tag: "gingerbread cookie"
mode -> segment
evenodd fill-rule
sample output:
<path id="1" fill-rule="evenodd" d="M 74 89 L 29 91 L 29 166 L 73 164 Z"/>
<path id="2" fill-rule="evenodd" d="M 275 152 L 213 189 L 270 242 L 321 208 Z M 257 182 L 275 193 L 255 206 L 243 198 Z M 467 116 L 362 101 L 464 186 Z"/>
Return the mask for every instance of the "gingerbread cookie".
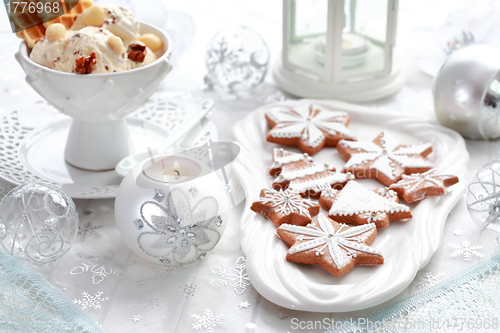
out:
<path id="1" fill-rule="evenodd" d="M 265 116 L 267 121 L 272 128 L 267 136 L 267 141 L 290 146 L 296 146 L 309 155 L 313 155 L 320 151 L 325 145 L 335 147 L 340 139 L 349 140 L 357 140 L 352 132 L 346 127 L 350 121 L 350 117 L 346 112 L 327 110 L 325 108 L 314 105 L 306 104 L 302 104 L 292 108 L 288 106 L 276 106 L 266 112 Z"/>
<path id="2" fill-rule="evenodd" d="M 319 214 L 319 205 L 312 201 L 301 197 L 298 193 L 292 190 L 278 191 L 271 189 L 263 189 L 260 194 L 261 200 L 253 203 L 251 207 L 253 211 L 266 217 L 274 223 L 277 227 L 284 223 L 300 225 L 305 225 L 311 222 L 312 216 Z"/>
<path id="3" fill-rule="evenodd" d="M 313 159 L 306 153 L 301 154 L 287 151 L 282 148 L 273 148 L 273 163 L 269 172 L 271 176 L 275 177 L 279 176 L 280 173 L 284 171 L 308 167 L 313 165 Z"/>
<path id="4" fill-rule="evenodd" d="M 455 184 L 459 181 L 458 177 L 451 175 L 444 175 L 438 174 L 434 168 L 428 171 L 420 174 L 403 175 L 401 180 L 395 184 L 391 184 L 390 188 L 397 192 L 398 196 L 403 198 L 408 203 L 412 203 L 424 199 L 425 197 L 440 196 L 445 194 L 445 188 Z"/>
<path id="5" fill-rule="evenodd" d="M 397 139 L 384 130 L 373 142 L 354 142 L 342 140 L 337 146 L 337 150 L 342 158 L 347 162 L 343 170 L 352 172 L 357 178 L 375 178 L 384 185 L 388 186 L 400 180 L 403 174 L 421 173 L 431 169 L 432 165 L 424 158 L 433 151 L 431 144 L 401 145 Z"/>
<path id="6" fill-rule="evenodd" d="M 370 190 L 355 181 L 351 181 L 341 190 L 326 190 L 322 192 L 319 202 L 321 207 L 329 211 L 328 216 L 329 217 L 343 223 L 351 223 L 359 225 L 374 223 L 378 229 L 386 228 L 391 221 L 407 219 L 413 217 L 408 207 L 400 203 L 395 191 L 384 189 Z"/>
<path id="7" fill-rule="evenodd" d="M 291 246 L 286 256 L 286 261 L 308 264 L 314 264 L 323 268 L 334 275 L 339 276 L 349 272 L 354 266 L 361 265 L 376 265 L 383 264 L 384 258 L 378 250 L 369 247 L 376 237 L 377 231 L 374 224 L 369 224 L 361 226 L 349 227 L 344 224 L 340 224 L 328 218 L 320 213 L 313 221 L 313 222 L 305 227 L 287 224 L 281 225 L 277 230 L 278 236 L 287 244 Z"/>
<path id="8" fill-rule="evenodd" d="M 353 180 L 356 178 L 349 173 L 346 174 L 335 172 L 335 167 L 327 163 L 319 164 L 315 164 L 308 154 L 298 154 L 287 151 L 283 149 L 275 149 L 273 152 L 273 163 L 270 174 L 279 174 L 273 182 L 272 187 L 276 190 L 284 190 L 290 188 L 296 190 L 304 197 L 309 197 L 318 198 L 322 190 L 328 188 L 337 188 L 341 189 L 349 180 Z"/>

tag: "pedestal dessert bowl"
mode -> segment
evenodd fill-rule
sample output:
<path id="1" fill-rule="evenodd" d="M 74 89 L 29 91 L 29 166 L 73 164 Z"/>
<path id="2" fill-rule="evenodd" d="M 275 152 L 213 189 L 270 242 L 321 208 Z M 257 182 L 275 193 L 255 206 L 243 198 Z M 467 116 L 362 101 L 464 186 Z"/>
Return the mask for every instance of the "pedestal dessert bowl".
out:
<path id="1" fill-rule="evenodd" d="M 61 112 L 73 118 L 65 149 L 65 161 L 75 167 L 86 170 L 95 171 L 101 171 L 112 170 L 120 160 L 129 155 L 128 140 L 129 131 L 124 117 L 144 104 L 157 91 L 161 82 L 172 69 L 170 61 L 173 43 L 170 36 L 163 30 L 148 24 L 140 22 L 140 34 L 151 33 L 160 37 L 163 42 L 163 47 L 157 60 L 150 64 L 140 68 L 114 73 L 81 75 L 57 71 L 38 64 L 30 59 L 28 46 L 23 41 L 15 56 L 25 72 L 27 83 L 41 96 Z"/>

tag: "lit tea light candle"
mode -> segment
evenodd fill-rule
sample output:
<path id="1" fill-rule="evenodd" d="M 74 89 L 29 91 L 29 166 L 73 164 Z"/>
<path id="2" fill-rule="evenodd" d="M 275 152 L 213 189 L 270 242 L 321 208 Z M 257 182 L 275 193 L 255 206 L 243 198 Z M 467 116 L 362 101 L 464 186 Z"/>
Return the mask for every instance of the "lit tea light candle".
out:
<path id="1" fill-rule="evenodd" d="M 342 56 L 348 56 L 357 55 L 362 53 L 367 52 L 367 44 L 366 39 L 362 36 L 357 34 L 351 33 L 344 33 L 342 36 Z"/>
<path id="2" fill-rule="evenodd" d="M 144 174 L 151 179 L 161 182 L 168 183 L 180 183 L 194 179 L 200 174 L 201 168 L 199 164 L 190 159 L 178 156 L 170 156 L 168 157 L 163 157 L 158 160 L 154 160 L 148 163 L 144 168 Z"/>

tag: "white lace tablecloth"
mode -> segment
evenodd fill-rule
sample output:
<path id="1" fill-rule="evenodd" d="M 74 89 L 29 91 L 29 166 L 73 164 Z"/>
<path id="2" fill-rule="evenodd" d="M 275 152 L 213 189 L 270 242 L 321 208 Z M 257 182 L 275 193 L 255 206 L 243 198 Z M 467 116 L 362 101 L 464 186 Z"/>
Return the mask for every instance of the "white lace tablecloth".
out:
<path id="1" fill-rule="evenodd" d="M 244 203 L 242 189 L 233 178 L 232 189 L 238 205 L 231 210 L 227 229 L 215 251 L 209 254 L 203 262 L 193 267 L 170 268 L 151 265 L 135 256 L 124 244 L 114 224 L 114 199 L 96 200 L 75 200 L 81 221 L 78 236 L 70 252 L 60 260 L 50 265 L 34 267 L 100 324 L 107 332 L 321 332 L 325 328 L 295 330 L 294 322 L 320 321 L 327 319 L 363 318 L 371 309 L 354 313 L 332 314 L 299 312 L 282 308 L 271 303 L 257 293 L 246 275 L 244 255 L 240 249 L 238 221 Z M 204 50 L 211 37 L 220 29 L 229 25 L 248 25 L 263 35 L 271 50 L 273 59 L 277 59 L 281 45 L 281 1 L 190 0 L 166 3 L 166 12 L 140 10 L 141 16 L 156 14 L 152 19 L 165 26 L 181 40 L 177 46 L 176 68 L 162 85 L 162 90 L 187 93 L 197 97 L 210 97 L 216 99 L 217 105 L 210 118 L 218 125 L 220 141 L 233 141 L 231 124 L 245 116 L 257 106 L 278 96 L 270 78 L 259 92 L 260 97 L 249 100 L 238 100 L 203 89 L 204 63 Z M 401 0 L 398 37 L 399 46 L 404 52 L 409 81 L 400 92 L 391 97 L 367 104 L 377 112 L 377 108 L 387 108 L 434 120 L 431 89 L 432 79 L 419 69 L 422 50 L 417 51 L 413 34 L 423 29 L 439 29 L 451 12 L 467 8 L 468 1 L 419 1 Z M 427 266 L 420 271 L 413 282 L 397 299 L 432 285 L 468 267 L 482 258 L 489 256 L 500 247 L 500 236 L 491 231 L 481 232 L 470 218 L 463 198 L 448 216 L 441 245 Z M 24 81 L 23 73 L 13 56 L 19 42 L 11 33 L 0 34 L 0 107 L 3 112 L 19 102 L 37 98 L 36 94 Z M 470 155 L 469 170 L 469 180 L 480 166 L 500 156 L 500 142 L 466 141 Z M 0 181 L 0 196 L 4 195 L 12 186 Z M 477 18 L 490 13 L 474 10 Z M 5 23 L 4 13 L 0 11 L 0 23 Z M 135 1 L 120 1 L 129 4 Z"/>

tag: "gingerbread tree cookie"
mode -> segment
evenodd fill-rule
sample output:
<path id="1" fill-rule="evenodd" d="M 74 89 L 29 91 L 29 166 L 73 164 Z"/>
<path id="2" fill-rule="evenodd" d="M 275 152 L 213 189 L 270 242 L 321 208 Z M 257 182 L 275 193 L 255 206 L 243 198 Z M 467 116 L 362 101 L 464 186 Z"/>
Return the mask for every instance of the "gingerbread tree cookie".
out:
<path id="1" fill-rule="evenodd" d="M 395 184 L 391 184 L 390 188 L 397 192 L 398 196 L 403 198 L 408 203 L 412 203 L 424 199 L 425 197 L 440 196 L 445 194 L 445 188 L 455 184 L 459 181 L 458 177 L 451 175 L 445 175 L 439 174 L 434 168 L 428 171 L 420 174 L 403 175 L 401 180 Z"/>
<path id="2" fill-rule="evenodd" d="M 354 142 L 342 140 L 337 146 L 338 151 L 341 157 L 347 162 L 343 170 L 352 172 L 357 178 L 375 178 L 384 185 L 388 186 L 400 180 L 403 174 L 421 173 L 431 169 L 432 165 L 424 158 L 432 152 L 432 146 L 429 144 L 401 145 L 397 139 L 388 132 L 384 131 L 372 142 Z"/>
<path id="3" fill-rule="evenodd" d="M 272 128 L 267 136 L 267 141 L 290 146 L 296 146 L 309 155 L 313 155 L 320 151 L 325 145 L 335 147 L 340 139 L 349 140 L 356 140 L 352 132 L 346 127 L 350 121 L 350 117 L 346 112 L 329 110 L 315 105 L 306 104 L 302 104 L 292 108 L 288 106 L 276 106 L 266 112 L 265 116 L 267 121 Z"/>
<path id="4" fill-rule="evenodd" d="M 386 228 L 391 221 L 411 218 L 412 214 L 407 206 L 400 204 L 396 192 L 386 189 L 369 190 L 357 182 L 351 181 L 341 190 L 328 189 L 322 192 L 319 202 L 321 207 L 329 211 L 328 217 L 340 222 L 360 225 L 374 223 L 378 229 Z"/>
<path id="5" fill-rule="evenodd" d="M 271 165 L 270 176 L 277 177 L 282 172 L 310 167 L 314 165 L 313 160 L 307 153 L 300 154 L 284 150 L 283 148 L 273 148 L 273 164 Z"/>
<path id="6" fill-rule="evenodd" d="M 350 180 L 356 179 L 352 174 L 336 172 L 334 167 L 328 163 L 318 164 L 313 163 L 312 159 L 306 153 L 305 155 L 292 153 L 282 149 L 274 149 L 273 156 L 274 161 L 271 167 L 271 173 L 279 174 L 273 182 L 272 187 L 276 190 L 284 190 L 289 188 L 298 192 L 304 197 L 319 198 L 322 190 L 329 188 L 341 188 Z M 275 161 L 281 161 L 278 163 Z"/>
<path id="7" fill-rule="evenodd" d="M 253 211 L 266 217 L 274 223 L 277 227 L 284 223 L 300 225 L 305 225 L 311 222 L 313 216 L 317 215 L 319 212 L 319 205 L 312 201 L 301 197 L 298 193 L 292 190 L 278 191 L 271 189 L 263 189 L 260 194 L 260 200 L 253 203 L 251 207 Z"/>
<path id="8" fill-rule="evenodd" d="M 323 268 L 334 275 L 339 276 L 349 272 L 355 265 L 376 265 L 383 264 L 384 259 L 380 252 L 368 246 L 375 240 L 377 230 L 373 224 L 369 224 L 361 226 L 349 227 L 344 224 L 340 224 L 328 218 L 320 213 L 317 218 L 310 224 L 304 227 L 287 224 L 281 225 L 277 231 L 278 236 L 287 244 L 291 246 L 286 256 L 286 261 L 308 264 L 314 264 Z"/>

